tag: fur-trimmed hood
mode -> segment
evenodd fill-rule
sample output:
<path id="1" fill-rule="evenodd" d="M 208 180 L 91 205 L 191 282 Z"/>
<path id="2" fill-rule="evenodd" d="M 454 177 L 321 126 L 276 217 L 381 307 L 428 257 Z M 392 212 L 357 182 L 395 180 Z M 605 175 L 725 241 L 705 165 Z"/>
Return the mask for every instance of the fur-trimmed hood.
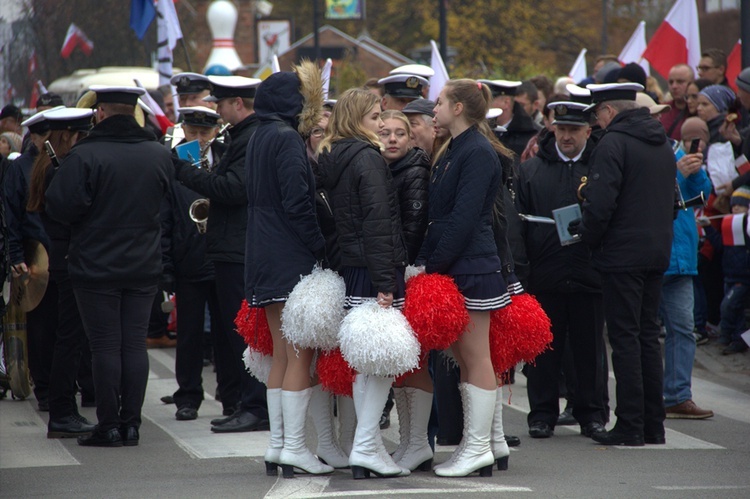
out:
<path id="1" fill-rule="evenodd" d="M 304 61 L 299 65 L 294 67 L 294 72 L 281 72 L 273 74 L 260 84 L 256 93 L 254 104 L 255 112 L 260 120 L 283 120 L 298 131 L 302 136 L 307 136 L 322 118 L 323 95 L 321 70 L 313 63 L 309 61 Z"/>

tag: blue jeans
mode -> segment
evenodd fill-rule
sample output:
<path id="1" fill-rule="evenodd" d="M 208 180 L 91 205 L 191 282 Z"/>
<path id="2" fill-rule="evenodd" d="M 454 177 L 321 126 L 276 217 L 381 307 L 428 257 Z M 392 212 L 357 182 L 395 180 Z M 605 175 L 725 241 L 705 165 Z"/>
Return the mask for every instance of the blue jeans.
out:
<path id="1" fill-rule="evenodd" d="M 745 318 L 744 311 L 750 286 L 743 283 L 726 283 L 724 298 L 721 303 L 721 320 L 720 325 L 721 335 L 732 341 L 742 341 L 740 336 L 745 330 Z"/>
<path id="2" fill-rule="evenodd" d="M 664 398 L 665 406 L 670 407 L 684 402 L 692 398 L 691 389 L 691 380 L 693 364 L 696 350 L 696 342 L 693 333 L 694 320 L 693 315 L 693 281 L 692 276 L 682 275 L 672 275 L 663 277 L 660 309 L 660 313 L 666 329 L 666 335 L 664 349 L 665 360 L 664 377 Z"/>

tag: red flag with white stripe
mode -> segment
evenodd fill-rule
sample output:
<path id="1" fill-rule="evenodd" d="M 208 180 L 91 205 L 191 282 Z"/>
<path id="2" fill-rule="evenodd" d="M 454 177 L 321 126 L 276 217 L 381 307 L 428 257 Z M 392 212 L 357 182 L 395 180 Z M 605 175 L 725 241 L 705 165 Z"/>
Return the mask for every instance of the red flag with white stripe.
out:
<path id="1" fill-rule="evenodd" d="M 731 88 L 737 93 L 736 79 L 742 69 L 741 57 L 742 41 L 739 39 L 733 48 L 727 59 L 726 78 Z"/>
<path id="2" fill-rule="evenodd" d="M 746 233 L 750 236 L 746 221 L 747 219 L 746 214 L 737 214 L 724 217 L 722 221 L 721 229 L 722 237 L 722 243 L 726 246 L 746 246 Z"/>
<path id="3" fill-rule="evenodd" d="M 93 50 L 94 46 L 93 42 L 87 37 L 83 31 L 74 24 L 72 22 L 68 29 L 61 51 L 62 57 L 67 59 L 76 47 L 80 48 L 85 55 L 90 56 Z"/>
<path id="4" fill-rule="evenodd" d="M 699 63 L 701 55 L 700 44 L 700 36 L 697 5 L 695 0 L 677 0 L 665 19 L 654 34 L 642 55 L 644 59 L 648 60 L 652 68 L 666 78 L 672 66 L 680 63 L 684 63 L 695 68 Z"/>
<path id="5" fill-rule="evenodd" d="M 166 134 L 168 128 L 173 126 L 173 124 L 166 116 L 162 109 L 147 91 L 145 94 L 140 97 L 154 113 L 154 116 L 149 115 L 149 117 L 153 123 L 161 129 L 162 133 Z M 138 79 L 134 79 L 134 83 L 138 87 L 146 89 Z"/>

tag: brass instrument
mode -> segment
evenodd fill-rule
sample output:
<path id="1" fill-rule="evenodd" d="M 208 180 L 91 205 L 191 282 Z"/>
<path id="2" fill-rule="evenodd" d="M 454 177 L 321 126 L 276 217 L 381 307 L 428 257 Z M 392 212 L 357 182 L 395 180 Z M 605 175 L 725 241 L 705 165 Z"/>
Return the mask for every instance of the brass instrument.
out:
<path id="1" fill-rule="evenodd" d="M 203 198 L 201 198 L 194 201 L 189 208 L 189 216 L 192 221 L 195 222 L 200 234 L 206 234 L 207 222 L 209 212 L 210 200 Z"/>

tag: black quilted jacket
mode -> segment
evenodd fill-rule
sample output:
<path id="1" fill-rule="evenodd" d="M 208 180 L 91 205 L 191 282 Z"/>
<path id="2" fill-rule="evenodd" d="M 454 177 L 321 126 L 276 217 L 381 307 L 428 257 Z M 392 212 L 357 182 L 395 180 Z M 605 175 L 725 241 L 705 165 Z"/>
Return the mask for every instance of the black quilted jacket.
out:
<path id="1" fill-rule="evenodd" d="M 407 265 L 407 255 L 401 228 L 398 200 L 391 173 L 384 159 L 375 147 L 359 139 L 344 139 L 334 143 L 331 151 L 321 153 L 318 159 L 324 178 L 324 187 L 331 196 L 343 266 L 367 268 L 375 288 L 380 292 L 395 292 L 395 269 Z"/>
<path id="2" fill-rule="evenodd" d="M 422 149 L 413 148 L 402 158 L 389 165 L 398 196 L 403 234 L 406 245 L 409 263 L 413 264 L 416 259 L 425 235 L 427 224 L 427 208 L 430 167 L 430 159 Z"/>

